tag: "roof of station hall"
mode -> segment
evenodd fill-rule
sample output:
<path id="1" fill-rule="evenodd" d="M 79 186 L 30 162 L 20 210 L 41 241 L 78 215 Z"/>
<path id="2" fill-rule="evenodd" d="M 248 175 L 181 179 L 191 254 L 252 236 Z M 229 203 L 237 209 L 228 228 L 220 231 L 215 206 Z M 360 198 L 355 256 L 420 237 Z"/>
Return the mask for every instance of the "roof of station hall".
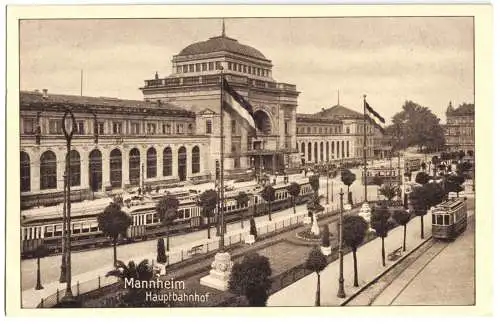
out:
<path id="1" fill-rule="evenodd" d="M 314 122 L 335 121 L 339 121 L 343 119 L 363 119 L 363 114 L 351 109 L 345 107 L 340 105 L 336 105 L 331 107 L 312 114 L 303 114 L 297 113 L 297 121 L 309 122 L 316 121 Z"/>
<path id="2" fill-rule="evenodd" d="M 228 52 L 245 56 L 250 57 L 256 58 L 262 60 L 270 61 L 258 50 L 253 47 L 246 45 L 240 43 L 235 39 L 223 35 L 221 36 L 212 37 L 205 41 L 197 42 L 187 46 L 182 50 L 180 52 L 177 56 L 184 56 L 201 54 L 205 54 L 217 52 Z"/>
<path id="3" fill-rule="evenodd" d="M 56 110 L 69 106 L 74 111 L 96 112 L 105 113 L 132 114 L 146 114 L 163 115 L 179 117 L 194 117 L 195 113 L 166 102 L 153 102 L 106 97 L 95 97 L 48 93 L 45 98 L 42 92 L 38 91 L 20 91 L 20 108 L 25 109 L 32 108 L 36 110 L 42 108 L 52 108 Z"/>

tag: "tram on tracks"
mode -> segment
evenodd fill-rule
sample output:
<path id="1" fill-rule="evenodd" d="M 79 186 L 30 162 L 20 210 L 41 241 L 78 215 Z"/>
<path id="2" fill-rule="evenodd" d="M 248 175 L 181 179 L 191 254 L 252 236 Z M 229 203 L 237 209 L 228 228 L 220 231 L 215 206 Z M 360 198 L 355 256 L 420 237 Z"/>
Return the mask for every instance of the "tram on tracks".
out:
<path id="1" fill-rule="evenodd" d="M 435 207 L 432 212 L 432 236 L 437 239 L 450 240 L 454 239 L 463 232 L 464 232 L 467 226 L 467 214 L 466 197 L 460 197 L 458 198 L 453 198 L 444 202 L 443 202 Z"/>
<path id="2" fill-rule="evenodd" d="M 421 169 L 422 159 L 420 158 L 405 158 L 405 170 L 412 172 L 414 171 L 418 171 Z"/>
<path id="3" fill-rule="evenodd" d="M 61 245 L 63 226 L 63 208 L 61 204 L 55 206 L 29 209 L 21 211 L 21 257 L 25 258 L 33 256 L 35 250 L 40 244 L 44 244 L 50 253 L 57 253 L 61 251 Z M 99 229 L 97 218 L 114 199 L 108 198 L 91 201 L 85 201 L 72 204 L 71 215 L 71 246 L 73 250 L 82 250 L 110 245 L 110 241 Z M 130 216 L 133 222 L 127 231 L 127 235 L 121 238 L 121 243 L 150 239 L 165 235 L 167 230 L 156 213 L 156 203 L 160 199 L 159 195 L 152 196 L 130 195 L 124 199 L 122 210 Z M 262 188 L 256 185 L 253 189 L 231 191 L 226 193 L 224 208 L 226 222 L 234 222 L 254 216 L 265 215 L 268 211 L 268 205 L 260 195 Z M 187 191 L 175 193 L 179 200 L 179 206 L 176 219 L 167 227 L 170 234 L 184 233 L 205 228 L 216 223 L 215 217 L 208 218 L 202 216 L 202 212 L 197 203 L 197 193 Z M 287 188 L 288 184 L 279 184 L 274 186 L 275 190 L 275 199 L 270 207 L 273 212 L 292 207 L 292 203 Z M 300 194 L 295 201 L 297 205 L 306 203 L 313 192 L 307 178 L 296 181 L 300 187 Z M 248 204 L 240 205 L 236 200 L 239 191 L 245 191 L 250 199 Z"/>

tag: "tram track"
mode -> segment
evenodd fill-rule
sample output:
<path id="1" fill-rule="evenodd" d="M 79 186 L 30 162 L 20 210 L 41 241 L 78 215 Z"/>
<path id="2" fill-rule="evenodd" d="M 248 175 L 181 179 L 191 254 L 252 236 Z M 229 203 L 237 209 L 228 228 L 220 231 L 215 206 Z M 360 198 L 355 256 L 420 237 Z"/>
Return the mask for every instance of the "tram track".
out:
<path id="1" fill-rule="evenodd" d="M 449 241 L 437 240 L 430 236 L 416 248 L 392 265 L 386 270 L 362 288 L 349 299 L 344 302 L 341 306 L 391 306 L 428 265 L 446 250 L 454 241 Z M 468 222 L 470 226 L 469 230 L 474 230 L 474 219 L 473 221 L 474 212 L 468 216 Z"/>

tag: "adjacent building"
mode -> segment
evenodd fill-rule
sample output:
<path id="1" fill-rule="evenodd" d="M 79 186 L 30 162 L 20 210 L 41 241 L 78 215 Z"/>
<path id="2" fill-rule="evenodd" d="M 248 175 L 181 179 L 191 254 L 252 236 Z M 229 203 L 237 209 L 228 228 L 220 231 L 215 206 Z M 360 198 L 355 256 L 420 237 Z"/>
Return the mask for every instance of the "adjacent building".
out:
<path id="1" fill-rule="evenodd" d="M 457 151 L 462 150 L 467 153 L 469 151 L 475 152 L 475 132 L 475 113 L 474 104 L 462 104 L 456 108 L 453 108 L 451 101 L 446 111 L 445 141 L 446 149 L 449 151 Z"/>

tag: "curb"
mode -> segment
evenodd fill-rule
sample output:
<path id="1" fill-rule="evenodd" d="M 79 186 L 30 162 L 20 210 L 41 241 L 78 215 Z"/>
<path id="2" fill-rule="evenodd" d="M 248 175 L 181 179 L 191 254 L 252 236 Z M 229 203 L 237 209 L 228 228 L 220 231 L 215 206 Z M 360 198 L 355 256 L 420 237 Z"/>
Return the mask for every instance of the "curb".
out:
<path id="1" fill-rule="evenodd" d="M 408 257 L 418 250 L 425 244 L 430 241 L 433 237 L 431 235 L 420 243 L 413 249 L 405 255 L 395 262 L 388 267 L 383 271 L 377 275 L 370 281 L 360 288 L 354 293 L 350 296 L 345 299 L 339 306 L 345 306 L 360 294 L 369 287 L 375 283 L 382 277 L 386 274 L 396 266 L 398 265 Z"/>

